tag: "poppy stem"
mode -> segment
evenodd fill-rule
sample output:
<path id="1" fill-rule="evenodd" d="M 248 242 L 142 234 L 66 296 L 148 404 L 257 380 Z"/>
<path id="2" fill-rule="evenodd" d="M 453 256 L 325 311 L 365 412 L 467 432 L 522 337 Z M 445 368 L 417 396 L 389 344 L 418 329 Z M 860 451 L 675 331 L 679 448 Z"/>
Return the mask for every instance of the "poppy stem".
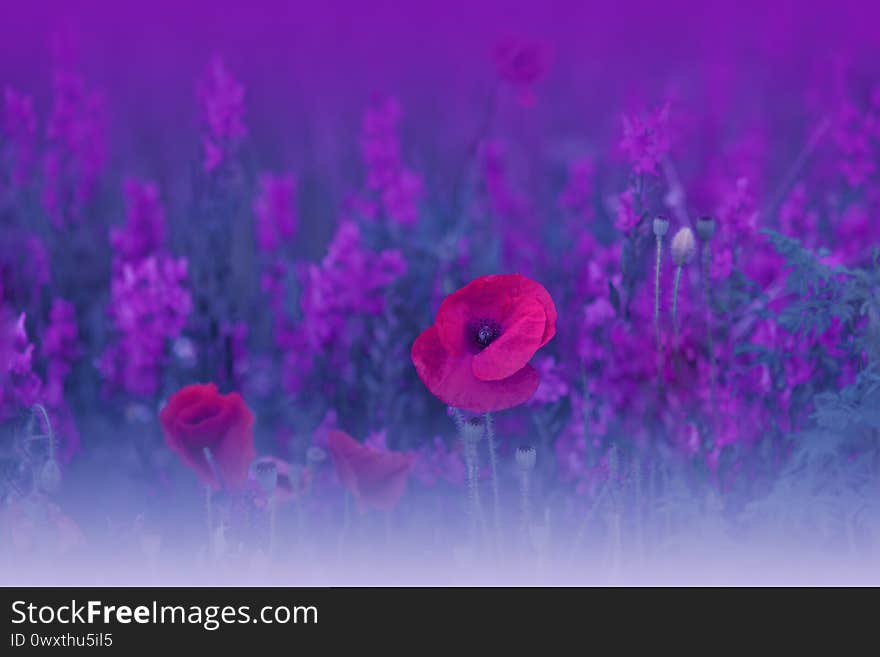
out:
<path id="1" fill-rule="evenodd" d="M 464 453 L 467 477 L 468 495 L 468 513 L 470 521 L 472 538 L 476 540 L 478 523 L 482 525 L 482 516 L 478 482 L 479 470 L 477 445 L 484 429 L 480 426 L 475 433 L 474 427 L 465 421 L 459 409 L 452 408 L 452 415 L 464 447 Z"/>
<path id="2" fill-rule="evenodd" d="M 269 496 L 268 504 L 269 516 L 269 529 L 270 533 L 269 538 L 269 555 L 270 559 L 274 556 L 276 541 L 276 532 L 277 506 L 274 494 Z"/>
<path id="3" fill-rule="evenodd" d="M 677 355 L 679 344 L 679 333 L 678 310 L 678 298 L 683 267 L 680 264 L 676 269 L 674 281 L 672 313 L 674 337 L 674 346 Z"/>
<path id="4" fill-rule="evenodd" d="M 657 353 L 658 375 L 662 381 L 662 343 L 660 325 L 660 288 L 661 274 L 662 252 L 662 236 L 657 234 L 656 239 L 655 285 L 654 323 Z"/>
<path id="5" fill-rule="evenodd" d="M 342 557 L 343 550 L 348 529 L 350 522 L 350 493 L 345 489 L 344 495 L 343 522 L 339 538 L 338 549 L 339 557 Z"/>
<path id="6" fill-rule="evenodd" d="M 710 279 L 711 269 L 711 247 L 709 242 L 704 243 L 703 262 L 703 283 L 705 299 L 705 316 L 709 364 L 710 384 L 710 399 L 712 414 L 713 431 L 717 429 L 716 379 L 713 330 L 712 320 L 711 297 Z"/>
<path id="7" fill-rule="evenodd" d="M 531 506 L 530 505 L 530 470 L 523 468 L 520 471 L 521 510 L 522 516 L 522 524 L 524 533 L 527 533 L 530 525 Z"/>
<path id="8" fill-rule="evenodd" d="M 210 485 L 205 485 L 205 492 L 206 518 L 207 525 L 208 541 L 207 547 L 209 557 L 213 558 L 214 554 L 213 543 L 213 515 L 212 490 Z"/>
<path id="9" fill-rule="evenodd" d="M 493 499 L 493 518 L 496 542 L 500 550 L 500 500 L 498 479 L 497 472 L 497 457 L 495 448 L 494 433 L 494 423 L 490 413 L 486 413 L 485 418 L 487 443 L 490 462 Z"/>

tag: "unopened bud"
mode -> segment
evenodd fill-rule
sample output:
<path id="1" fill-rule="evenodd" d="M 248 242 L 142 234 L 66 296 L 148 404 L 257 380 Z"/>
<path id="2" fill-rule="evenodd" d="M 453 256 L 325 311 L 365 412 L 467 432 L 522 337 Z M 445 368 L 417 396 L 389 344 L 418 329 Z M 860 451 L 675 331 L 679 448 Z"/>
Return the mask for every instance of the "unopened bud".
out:
<path id="1" fill-rule="evenodd" d="M 677 266 L 681 267 L 687 264 L 693 259 L 696 249 L 696 245 L 693 231 L 688 227 L 684 227 L 679 230 L 672 239 L 671 249 L 673 260 Z"/>
<path id="2" fill-rule="evenodd" d="M 655 236 L 659 238 L 665 236 L 668 231 L 669 227 L 669 220 L 665 216 L 659 215 L 653 220 L 653 231 Z"/>
<path id="3" fill-rule="evenodd" d="M 700 239 L 705 242 L 711 240 L 716 230 L 716 223 L 713 217 L 706 215 L 698 218 L 696 222 L 696 227 L 697 233 Z"/>
<path id="4" fill-rule="evenodd" d="M 316 465 L 322 463 L 327 457 L 326 451 L 319 447 L 314 446 L 307 448 L 306 455 L 306 460 L 311 465 Z"/>
<path id="5" fill-rule="evenodd" d="M 515 459 L 518 467 L 521 471 L 528 472 L 534 469 L 536 462 L 536 450 L 532 447 L 527 448 L 518 448 L 515 453 Z"/>
<path id="6" fill-rule="evenodd" d="M 278 469 L 276 463 L 270 460 L 265 459 L 256 463 L 254 467 L 254 474 L 258 483 L 265 493 L 270 493 L 274 491 L 278 483 Z"/>
<path id="7" fill-rule="evenodd" d="M 485 429 L 485 425 L 480 417 L 473 417 L 464 421 L 461 426 L 461 437 L 463 441 L 471 443 L 476 443 L 483 437 Z"/>

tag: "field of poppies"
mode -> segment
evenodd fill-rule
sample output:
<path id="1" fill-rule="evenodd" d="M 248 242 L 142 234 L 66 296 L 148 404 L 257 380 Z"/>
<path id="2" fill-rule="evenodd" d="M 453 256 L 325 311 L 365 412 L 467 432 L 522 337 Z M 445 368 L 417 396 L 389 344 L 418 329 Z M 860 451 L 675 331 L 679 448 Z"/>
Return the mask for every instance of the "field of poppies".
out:
<path id="1" fill-rule="evenodd" d="M 877 8 L 864 3 L 743 2 L 730 7 L 690 3 L 379 3 L 369 12 L 353 1 L 291 3 L 269 0 L 251 8 L 235 3 L 121 7 L 107 2 L 21 5 L 0 26 L 0 537 L 0 583 L 142 583 L 393 584 L 880 583 L 880 47 Z"/>

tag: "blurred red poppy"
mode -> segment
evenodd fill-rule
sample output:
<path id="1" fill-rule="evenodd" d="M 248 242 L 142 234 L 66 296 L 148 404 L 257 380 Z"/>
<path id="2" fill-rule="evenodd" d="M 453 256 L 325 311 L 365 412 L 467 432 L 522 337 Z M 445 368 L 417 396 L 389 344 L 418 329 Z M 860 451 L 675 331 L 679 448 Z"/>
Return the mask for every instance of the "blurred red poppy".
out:
<path id="1" fill-rule="evenodd" d="M 408 476 L 414 461 L 414 455 L 396 452 L 375 450 L 360 443 L 344 432 L 333 429 L 328 436 L 328 446 L 341 482 L 353 495 L 361 512 L 370 507 L 386 511 L 395 507 L 405 491 Z"/>
<path id="2" fill-rule="evenodd" d="M 412 348 L 411 357 L 421 380 L 435 396 L 450 406 L 475 412 L 491 412 L 516 406 L 529 400 L 539 384 L 539 377 L 535 369 L 528 363 L 532 356 L 554 336 L 557 314 L 553 301 L 546 289 L 538 283 L 518 274 L 482 276 L 446 298 L 440 306 L 434 324 L 417 338 Z"/>
<path id="3" fill-rule="evenodd" d="M 172 396 L 160 413 L 160 420 L 168 446 L 193 470 L 204 484 L 216 490 L 221 487 L 240 488 L 247 482 L 249 466 L 255 457 L 252 431 L 254 416 L 239 394 L 235 393 L 220 395 L 215 384 L 195 384 L 183 388 Z"/>

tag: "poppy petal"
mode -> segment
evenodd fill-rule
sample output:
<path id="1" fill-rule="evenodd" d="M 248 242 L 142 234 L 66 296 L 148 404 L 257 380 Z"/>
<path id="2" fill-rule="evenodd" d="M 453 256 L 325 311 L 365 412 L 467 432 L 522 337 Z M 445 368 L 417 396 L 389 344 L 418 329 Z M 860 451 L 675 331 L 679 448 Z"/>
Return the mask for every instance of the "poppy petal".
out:
<path id="1" fill-rule="evenodd" d="M 473 373 L 479 379 L 486 381 L 496 381 L 510 377 L 526 365 L 541 345 L 547 323 L 544 307 L 537 299 L 523 298 L 516 303 L 516 307 L 511 317 L 503 327 L 501 335 L 484 349 L 473 357 Z"/>
<path id="2" fill-rule="evenodd" d="M 497 411 L 520 405 L 531 398 L 539 384 L 539 376 L 533 367 L 526 365 L 509 377 L 498 381 L 482 381 L 473 374 L 473 356 L 451 355 L 440 341 L 437 326 L 431 326 L 415 340 L 411 353 L 418 375 L 429 390 L 445 404 L 458 408 L 479 413 Z"/>

